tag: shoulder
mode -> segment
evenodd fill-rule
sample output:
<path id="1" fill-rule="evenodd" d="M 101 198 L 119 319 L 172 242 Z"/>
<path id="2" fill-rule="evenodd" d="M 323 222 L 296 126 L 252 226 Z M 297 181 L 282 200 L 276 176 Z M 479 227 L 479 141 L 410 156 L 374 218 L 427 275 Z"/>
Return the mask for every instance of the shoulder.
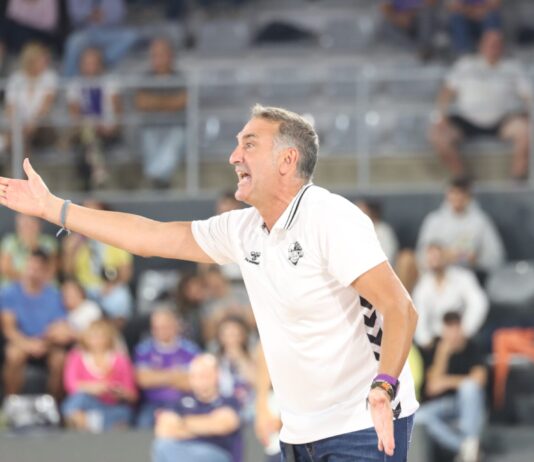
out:
<path id="1" fill-rule="evenodd" d="M 344 197 L 317 186 L 312 186 L 306 194 L 304 206 L 305 215 L 308 220 L 313 220 L 320 224 L 328 224 L 328 219 L 344 219 L 342 220 L 355 219 L 366 223 L 370 223 L 370 219 L 354 204 Z"/>
<path id="2" fill-rule="evenodd" d="M 14 282 L 9 284 L 2 289 L 2 293 L 3 297 L 7 298 L 9 297 L 10 298 L 16 296 L 20 296 L 22 293 L 22 288 L 19 282 Z"/>
<path id="3" fill-rule="evenodd" d="M 136 345 L 135 350 L 135 355 L 138 356 L 145 356 L 149 354 L 153 351 L 153 342 L 151 338 L 147 338 Z"/>
<path id="4" fill-rule="evenodd" d="M 17 71 L 13 73 L 8 77 L 8 85 L 18 85 L 24 82 L 25 78 L 24 74 L 20 71 Z"/>

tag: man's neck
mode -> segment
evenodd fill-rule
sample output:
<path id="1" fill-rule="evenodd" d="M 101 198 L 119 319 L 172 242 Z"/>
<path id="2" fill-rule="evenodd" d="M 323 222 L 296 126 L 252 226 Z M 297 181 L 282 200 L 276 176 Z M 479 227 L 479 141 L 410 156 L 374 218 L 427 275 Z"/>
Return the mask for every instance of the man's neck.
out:
<path id="1" fill-rule="evenodd" d="M 270 231 L 287 208 L 291 202 L 301 189 L 308 181 L 300 181 L 298 182 L 294 182 L 289 185 L 283 185 L 279 186 L 271 198 L 263 204 L 256 207 L 262 217 L 267 228 Z"/>
<path id="2" fill-rule="evenodd" d="M 44 284 L 34 284 L 30 282 L 25 281 L 21 281 L 21 284 L 25 292 L 29 294 L 34 295 L 41 293 L 44 287 Z"/>

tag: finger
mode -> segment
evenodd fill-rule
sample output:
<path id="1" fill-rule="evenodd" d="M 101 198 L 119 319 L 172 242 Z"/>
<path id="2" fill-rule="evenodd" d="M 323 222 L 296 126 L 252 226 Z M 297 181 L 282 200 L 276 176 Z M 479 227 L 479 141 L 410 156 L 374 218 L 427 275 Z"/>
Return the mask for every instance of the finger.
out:
<path id="1" fill-rule="evenodd" d="M 394 436 L 393 423 L 392 421 L 387 421 L 384 426 L 381 438 L 384 448 L 386 455 L 392 456 L 394 452 L 395 446 Z"/>
<path id="2" fill-rule="evenodd" d="M 384 449 L 384 446 L 382 441 L 379 437 L 378 442 L 378 449 L 381 453 Z"/>
<path id="3" fill-rule="evenodd" d="M 25 158 L 23 162 L 23 168 L 28 178 L 33 175 L 36 175 L 36 173 L 32 166 L 31 165 L 29 158 Z"/>
<path id="4" fill-rule="evenodd" d="M 0 185 L 8 186 L 7 185 L 9 184 L 9 179 L 4 177 L 0 177 Z"/>

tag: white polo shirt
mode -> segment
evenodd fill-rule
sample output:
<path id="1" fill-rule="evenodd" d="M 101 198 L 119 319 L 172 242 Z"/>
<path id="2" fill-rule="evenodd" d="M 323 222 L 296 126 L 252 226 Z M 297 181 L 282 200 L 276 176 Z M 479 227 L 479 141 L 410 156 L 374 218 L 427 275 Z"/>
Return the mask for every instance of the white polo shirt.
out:
<path id="1" fill-rule="evenodd" d="M 377 373 L 382 334 L 380 314 L 350 286 L 359 276 L 386 260 L 369 218 L 349 201 L 322 188 L 309 184 L 300 190 L 269 233 L 255 208 L 233 211 L 192 224 L 193 235 L 200 246 L 218 264 L 239 263 L 255 315 L 274 390 L 281 409 L 282 422 L 281 441 L 292 444 L 303 444 L 373 426 L 371 417 L 365 403 L 371 381 Z M 406 364 L 400 377 L 401 385 L 397 403 L 402 409 L 401 417 L 412 415 L 417 408 L 412 377 Z"/>

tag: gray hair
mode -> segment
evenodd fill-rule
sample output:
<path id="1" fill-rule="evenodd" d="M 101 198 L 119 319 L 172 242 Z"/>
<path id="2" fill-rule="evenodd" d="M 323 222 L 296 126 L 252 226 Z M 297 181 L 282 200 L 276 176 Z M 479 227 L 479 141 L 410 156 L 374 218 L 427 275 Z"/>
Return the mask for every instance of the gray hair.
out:
<path id="1" fill-rule="evenodd" d="M 311 179 L 317 162 L 319 147 L 319 137 L 311 124 L 298 114 L 282 108 L 272 107 L 265 107 L 257 103 L 252 109 L 251 116 L 254 118 L 261 118 L 270 121 L 279 123 L 278 133 L 275 138 L 274 143 L 276 148 L 280 149 L 282 148 L 293 147 L 297 149 L 300 155 L 297 167 L 297 173 L 299 177 L 307 180 Z"/>

